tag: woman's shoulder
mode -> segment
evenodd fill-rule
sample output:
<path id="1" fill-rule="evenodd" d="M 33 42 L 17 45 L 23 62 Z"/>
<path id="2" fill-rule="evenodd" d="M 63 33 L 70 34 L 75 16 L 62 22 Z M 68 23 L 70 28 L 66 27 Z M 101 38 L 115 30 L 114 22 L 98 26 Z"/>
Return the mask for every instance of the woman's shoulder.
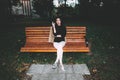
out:
<path id="1" fill-rule="evenodd" d="M 66 27 L 66 25 L 64 24 L 62 24 L 62 27 Z"/>
<path id="2" fill-rule="evenodd" d="M 65 29 L 66 29 L 66 25 L 61 26 Z"/>

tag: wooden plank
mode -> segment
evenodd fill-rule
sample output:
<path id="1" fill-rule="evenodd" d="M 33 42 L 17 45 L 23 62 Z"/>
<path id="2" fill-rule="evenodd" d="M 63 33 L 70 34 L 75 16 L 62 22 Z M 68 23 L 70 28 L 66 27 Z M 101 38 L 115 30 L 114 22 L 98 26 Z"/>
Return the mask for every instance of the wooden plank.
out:
<path id="1" fill-rule="evenodd" d="M 49 33 L 49 31 L 42 31 L 38 30 L 35 30 L 31 31 L 26 31 L 26 34 L 38 34 Z M 65 33 L 78 33 L 85 34 L 87 32 L 83 31 L 74 31 L 70 30 L 72 31 L 68 31 Z"/>
<path id="2" fill-rule="evenodd" d="M 81 37 L 85 37 L 87 35 L 85 34 L 73 33 L 68 33 L 70 34 L 66 34 L 66 38 L 69 37 L 79 37 L 77 38 Z"/>
<path id="3" fill-rule="evenodd" d="M 48 43 L 50 44 L 46 43 L 27 43 L 25 47 L 21 48 L 21 53 L 23 51 L 24 52 L 28 52 L 26 51 L 30 52 L 28 51 L 33 52 L 31 51 L 36 52 L 56 52 L 56 50 L 53 46 L 53 43 Z M 80 51 L 85 52 L 89 52 L 89 48 L 85 46 L 84 42 L 82 43 L 78 43 L 70 42 L 72 43 L 67 43 L 64 48 L 64 52 L 82 52 Z"/>
<path id="4" fill-rule="evenodd" d="M 38 43 L 43 42 L 48 42 L 48 38 L 40 38 L 36 39 L 32 38 L 34 39 L 28 39 L 27 37 L 26 41 L 27 43 L 30 42 L 40 42 Z"/>
<path id="5" fill-rule="evenodd" d="M 85 37 L 83 36 L 79 36 L 81 37 L 76 36 L 72 36 L 71 38 L 71 36 L 67 36 L 66 39 L 71 39 L 69 38 L 74 39 L 83 39 Z M 48 38 L 48 36 L 30 36 L 25 38 L 32 38 L 30 39 L 35 38 Z"/>
<path id="6" fill-rule="evenodd" d="M 41 29 L 45 30 L 48 29 L 49 31 L 50 27 L 51 26 L 40 26 L 36 27 L 27 27 L 24 29 L 28 30 L 32 29 L 30 30 L 35 29 Z"/>
<path id="7" fill-rule="evenodd" d="M 53 49 L 53 43 L 43 42 L 45 43 L 36 43 L 38 42 L 34 43 L 35 42 L 31 43 L 33 42 L 27 42 L 25 46 L 29 46 L 32 47 L 30 46 L 39 47 L 52 47 Z M 86 47 L 85 42 L 67 42 L 65 46 L 67 48 L 79 46 L 80 47 Z"/>
<path id="8" fill-rule="evenodd" d="M 48 42 L 48 38 L 26 38 L 26 42 L 39 42 L 37 43 L 44 42 Z M 67 41 L 65 42 L 85 42 L 85 39 L 79 38 L 73 39 L 69 38 L 65 40 Z"/>
<path id="9" fill-rule="evenodd" d="M 42 31 L 38 30 L 34 30 L 32 31 L 26 31 L 26 34 L 38 34 L 45 33 L 49 33 L 49 31 Z M 87 32 L 83 31 L 68 31 L 65 33 L 81 33 L 85 34 Z"/>
<path id="10" fill-rule="evenodd" d="M 67 31 L 70 32 L 86 32 L 86 27 L 66 27 Z M 32 28 L 26 28 L 26 31 L 49 31 L 50 27 L 35 27 L 37 28 L 34 27 Z"/>
<path id="11" fill-rule="evenodd" d="M 54 49 L 41 49 L 37 48 L 39 49 L 35 48 L 30 48 L 24 47 L 26 48 L 21 48 L 20 52 L 56 52 L 56 50 Z M 64 49 L 64 52 L 86 52 L 86 53 L 91 51 L 88 49 L 90 48 L 82 48 L 78 49 Z"/>
<path id="12" fill-rule="evenodd" d="M 49 34 L 44 33 L 46 34 L 42 33 L 40 34 L 36 34 L 38 35 L 33 34 L 29 34 L 25 36 L 27 37 L 49 37 Z M 43 35 L 42 36 L 42 34 L 43 34 Z"/>
<path id="13" fill-rule="evenodd" d="M 27 29 L 26 32 L 42 32 L 46 31 L 49 32 L 49 30 L 45 29 L 46 30 L 42 29 L 29 29 L 31 30 Z M 69 32 L 86 32 L 86 30 L 84 29 L 66 29 L 68 33 Z"/>
<path id="14" fill-rule="evenodd" d="M 39 37 L 45 37 L 43 36 L 49 37 L 49 34 L 43 34 L 45 35 L 40 34 L 34 35 L 36 34 L 29 34 L 25 36 L 28 37 L 36 37 L 34 36 Z"/>
<path id="15" fill-rule="evenodd" d="M 39 26 L 37 27 L 27 27 L 24 29 L 48 29 L 52 26 Z M 66 26 L 66 28 L 71 29 L 86 29 L 86 27 L 84 26 Z"/>
<path id="16" fill-rule="evenodd" d="M 26 31 L 26 34 L 38 34 L 45 33 L 49 33 L 51 31 Z"/>
<path id="17" fill-rule="evenodd" d="M 84 26 L 65 26 L 68 28 L 73 28 L 80 29 L 87 28 Z"/>
<path id="18" fill-rule="evenodd" d="M 76 33 L 75 34 L 71 33 L 72 34 L 66 34 L 66 38 L 73 37 L 74 37 L 78 38 L 76 37 L 80 38 L 81 36 L 81 38 L 85 37 L 86 34 L 82 34 Z M 35 34 L 37 35 L 33 34 L 27 34 L 26 37 L 49 37 L 49 34 L 44 34 L 44 32 L 42 36 L 42 34 Z"/>
<path id="19" fill-rule="evenodd" d="M 49 28 L 45 28 L 47 29 L 42 28 L 38 29 L 40 28 L 36 29 L 35 28 L 31 29 L 25 29 L 25 31 L 49 31 L 51 29 Z"/>

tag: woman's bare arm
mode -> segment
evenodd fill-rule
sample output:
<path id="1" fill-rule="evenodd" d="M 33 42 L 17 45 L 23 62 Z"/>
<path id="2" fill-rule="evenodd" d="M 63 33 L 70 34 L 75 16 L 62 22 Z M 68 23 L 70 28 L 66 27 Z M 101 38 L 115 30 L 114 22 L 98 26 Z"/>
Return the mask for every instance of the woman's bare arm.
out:
<path id="1" fill-rule="evenodd" d="M 56 23 L 52 22 L 52 25 L 54 33 L 56 33 L 55 24 Z"/>

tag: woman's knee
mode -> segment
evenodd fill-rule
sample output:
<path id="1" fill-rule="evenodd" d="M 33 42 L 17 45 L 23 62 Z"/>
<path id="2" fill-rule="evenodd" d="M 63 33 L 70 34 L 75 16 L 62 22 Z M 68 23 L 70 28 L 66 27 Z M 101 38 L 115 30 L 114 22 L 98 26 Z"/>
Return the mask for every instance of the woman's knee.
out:
<path id="1" fill-rule="evenodd" d="M 66 43 L 67 42 L 63 41 L 61 43 L 61 47 L 64 47 Z"/>
<path id="2" fill-rule="evenodd" d="M 58 48 L 57 50 L 61 52 L 63 52 L 63 48 Z"/>
<path id="3" fill-rule="evenodd" d="M 58 44 L 57 43 L 53 43 L 53 45 L 57 50 L 58 48 Z"/>
<path id="4" fill-rule="evenodd" d="M 63 51 L 63 47 L 65 46 L 65 42 L 61 41 L 63 42 L 57 43 L 56 42 L 53 44 L 56 49 L 62 51 Z"/>

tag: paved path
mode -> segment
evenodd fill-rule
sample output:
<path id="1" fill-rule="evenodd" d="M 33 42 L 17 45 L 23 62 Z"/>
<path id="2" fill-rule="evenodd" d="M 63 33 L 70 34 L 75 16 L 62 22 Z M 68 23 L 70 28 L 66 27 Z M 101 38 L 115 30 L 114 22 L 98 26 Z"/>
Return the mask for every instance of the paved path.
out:
<path id="1" fill-rule="evenodd" d="M 28 75 L 33 75 L 32 78 L 32 80 L 84 80 L 83 75 L 90 75 L 90 73 L 86 64 L 80 64 L 68 65 L 64 65 L 64 67 L 66 71 L 65 72 L 60 69 L 59 67 L 56 69 L 52 69 L 52 65 L 50 64 L 32 64 L 27 72 Z"/>

